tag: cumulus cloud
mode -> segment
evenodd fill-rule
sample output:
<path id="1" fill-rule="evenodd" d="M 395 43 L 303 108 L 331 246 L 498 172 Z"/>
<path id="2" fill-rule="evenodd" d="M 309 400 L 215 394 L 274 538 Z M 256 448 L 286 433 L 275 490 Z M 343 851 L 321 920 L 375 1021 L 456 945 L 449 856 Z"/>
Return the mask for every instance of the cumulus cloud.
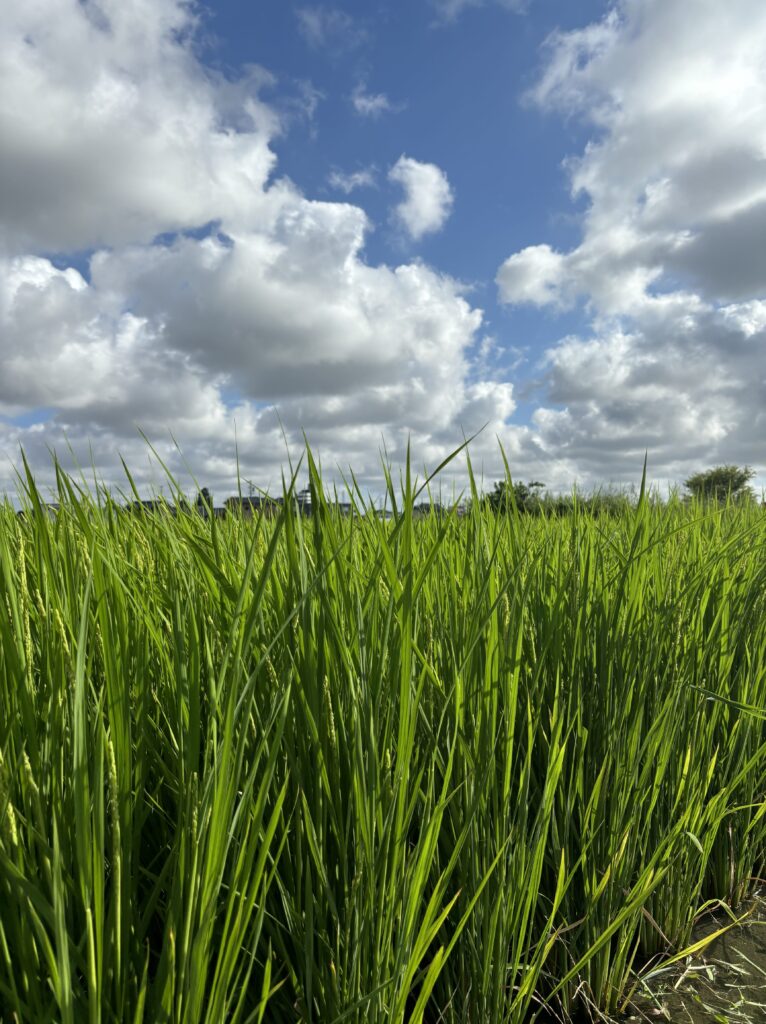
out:
<path id="1" fill-rule="evenodd" d="M 539 306 L 549 304 L 562 305 L 562 290 L 564 283 L 564 257 L 546 244 L 541 244 L 528 247 L 508 258 L 499 270 L 496 279 L 501 301 L 507 304 L 522 304 L 527 303 Z"/>
<path id="2" fill-rule="evenodd" d="M 625 476 L 646 447 L 657 471 L 671 477 L 714 461 L 751 462 L 763 470 L 761 445 L 766 367 L 763 303 L 766 293 L 766 10 L 757 0 L 698 0 L 692 13 L 684 0 L 622 0 L 600 21 L 573 32 L 556 33 L 548 40 L 544 71 L 526 99 L 546 111 L 558 111 L 592 125 L 593 135 L 582 154 L 567 161 L 574 196 L 587 199 L 580 244 L 561 254 L 535 243 L 509 257 L 496 276 L 501 302 L 559 306 L 583 301 L 593 320 L 585 337 L 563 339 L 548 355 L 545 370 L 550 399 L 534 418 L 537 442 L 583 474 Z"/>
<path id="3" fill-rule="evenodd" d="M 0 178 L 6 183 L 0 198 L 0 486 L 12 486 L 11 465 L 22 443 L 42 472 L 50 445 L 65 454 L 68 444 L 87 465 L 92 457 L 107 479 L 120 475 L 117 451 L 124 453 L 144 485 L 155 479 L 136 427 L 148 432 L 173 467 L 179 465 L 170 430 L 205 483 L 222 488 L 233 485 L 235 425 L 241 463 L 256 482 L 277 484 L 285 446 L 300 449 L 304 429 L 328 468 L 353 465 L 362 480 L 378 477 L 378 452 L 384 437 L 393 459 L 401 455 L 411 434 L 418 460 L 437 461 L 463 437 L 487 423 L 488 450 L 515 407 L 510 383 L 476 378 L 473 351 L 481 344 L 482 312 L 469 304 L 458 281 L 421 264 L 371 266 L 365 259 L 366 214 L 350 202 L 315 202 L 278 175 L 272 145 L 281 123 L 259 92 L 268 82 L 263 71 L 232 82 L 212 72 L 195 57 L 191 8 L 174 0 L 104 0 L 98 5 L 71 0 L 39 0 L 36 4 L 5 6 L 0 14 Z M 90 257 L 70 266 L 66 254 L 84 250 Z"/>
<path id="4" fill-rule="evenodd" d="M 455 199 L 445 172 L 435 164 L 420 162 L 403 154 L 388 172 L 389 180 L 402 186 L 405 198 L 394 209 L 394 219 L 414 241 L 420 240 L 424 235 L 440 231 L 450 214 Z"/>
<path id="5" fill-rule="evenodd" d="M 177 437 L 194 465 L 211 475 L 215 463 L 227 466 L 230 487 L 235 421 L 242 464 L 272 476 L 284 454 L 281 427 L 296 448 L 304 430 L 329 467 L 352 464 L 364 480 L 378 475 L 377 453 L 385 436 L 392 458 L 401 457 L 410 434 L 419 459 L 437 460 L 464 435 L 490 423 L 489 441 L 515 409 L 510 383 L 471 380 L 470 355 L 483 317 L 462 298 L 458 284 L 422 265 L 371 268 L 359 258 L 364 216 L 356 208 L 303 201 L 271 238 L 248 233 L 239 237 L 180 238 L 168 246 L 139 245 L 95 255 L 89 282 L 70 269 L 61 272 L 43 257 L 18 257 L 1 267 L 0 320 L 4 341 L 0 356 L 0 416 L 9 420 L 30 410 L 53 409 L 57 415 L 45 425 L 45 441 L 63 448 L 64 436 L 79 443 L 81 454 L 91 436 L 133 450 L 138 425 L 154 438 Z M 6 426 L 3 448 L 40 438 L 38 426 L 23 431 Z M 346 225 L 333 222 L 345 208 Z"/>
<path id="6" fill-rule="evenodd" d="M 265 79 L 257 71 L 235 83 L 223 83 L 193 64 L 190 48 L 179 42 L 179 35 L 193 28 L 188 7 L 172 0 L 88 3 L 61 0 L 53 6 L 48 0 L 32 4 L 5 4 L 0 13 L 0 168 L 0 220 L 6 245 L 59 252 L 150 239 L 157 233 L 205 223 L 216 217 L 261 218 L 265 186 L 276 160 L 268 144 L 278 127 L 274 113 L 258 98 Z"/>

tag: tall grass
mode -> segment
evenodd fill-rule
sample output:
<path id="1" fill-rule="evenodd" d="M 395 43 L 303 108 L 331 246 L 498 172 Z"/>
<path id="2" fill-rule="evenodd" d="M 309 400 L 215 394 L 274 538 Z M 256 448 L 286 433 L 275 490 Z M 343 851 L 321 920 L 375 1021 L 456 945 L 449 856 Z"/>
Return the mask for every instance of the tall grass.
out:
<path id="1" fill-rule="evenodd" d="M 756 508 L 639 504 L 618 516 L 596 518 L 577 507 L 558 519 L 494 513 L 475 501 L 469 513 L 413 518 L 415 484 L 389 485 L 390 522 L 375 516 L 357 492 L 353 516 L 343 518 L 327 501 L 308 453 L 314 516 L 302 520 L 287 500 L 276 518 L 206 520 L 195 513 L 126 513 L 102 493 L 96 499 L 59 472 L 59 512 L 49 517 L 30 474 L 22 481 L 23 517 L 6 504 L 0 516 L 0 1020 L 26 1022 L 427 1022 L 520 1024 L 553 1011 L 573 1018 L 587 1005 L 611 1013 L 628 999 L 638 967 L 684 946 L 698 911 L 718 901 L 739 907 L 766 861 L 766 720 L 766 646 L 766 517 Z"/>

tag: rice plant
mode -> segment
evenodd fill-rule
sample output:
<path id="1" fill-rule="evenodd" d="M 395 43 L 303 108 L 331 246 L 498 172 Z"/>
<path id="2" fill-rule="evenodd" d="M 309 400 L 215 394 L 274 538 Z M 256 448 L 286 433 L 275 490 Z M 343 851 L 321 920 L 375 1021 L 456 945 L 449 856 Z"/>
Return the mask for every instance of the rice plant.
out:
<path id="1" fill-rule="evenodd" d="M 412 510 L 422 492 L 407 468 L 400 486 L 387 477 L 390 520 L 378 516 L 355 485 L 350 516 L 325 498 L 319 472 L 307 452 L 313 515 L 298 515 L 290 479 L 277 514 L 215 519 L 179 503 L 150 513 L 133 510 L 57 470 L 59 510 L 51 516 L 27 468 L 20 485 L 23 515 L 6 502 L 0 517 L 0 1021 L 393 1023 L 512 1024 L 623 1008 L 640 971 L 685 947 L 698 912 L 721 901 L 737 909 L 766 867 L 766 523 L 760 508 L 639 501 L 606 518 L 574 505 L 568 515 L 534 517 L 485 507 L 475 490 L 467 515 L 454 508 L 416 519 Z"/>

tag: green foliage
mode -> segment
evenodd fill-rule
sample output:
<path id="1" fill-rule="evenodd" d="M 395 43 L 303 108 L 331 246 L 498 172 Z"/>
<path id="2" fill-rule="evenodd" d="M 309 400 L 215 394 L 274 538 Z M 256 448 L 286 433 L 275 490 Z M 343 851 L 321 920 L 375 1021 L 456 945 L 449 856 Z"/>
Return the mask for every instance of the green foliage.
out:
<path id="1" fill-rule="evenodd" d="M 755 471 L 748 467 L 739 467 L 735 465 L 720 465 L 703 472 L 699 472 L 691 476 L 684 482 L 684 486 L 694 498 L 719 502 L 730 500 L 734 502 L 752 500 L 754 496 L 752 491 L 748 486 L 749 481 L 755 476 Z"/>
<path id="2" fill-rule="evenodd" d="M 482 499 L 485 506 L 497 512 L 516 512 L 527 515 L 560 516 L 572 514 L 576 507 L 595 516 L 616 516 L 625 514 L 635 503 L 626 494 L 609 490 L 600 490 L 588 495 L 576 493 L 569 495 L 561 495 L 542 491 L 545 486 L 541 481 L 513 482 L 508 478 L 494 483 L 493 490 Z"/>
<path id="3" fill-rule="evenodd" d="M 208 488 L 204 486 L 198 493 L 195 500 L 195 506 L 200 510 L 210 511 L 213 507 L 213 498 Z"/>
<path id="4" fill-rule="evenodd" d="M 539 481 L 530 481 L 525 484 L 521 482 L 514 483 L 509 479 L 495 482 L 493 490 L 487 497 L 487 504 L 494 510 L 504 511 L 514 508 L 523 512 L 535 512 L 541 507 L 541 492 L 545 485 Z"/>
<path id="5" fill-rule="evenodd" d="M 523 1024 L 550 1006 L 566 1020 L 584 1002 L 610 1013 L 626 1001 L 641 963 L 687 943 L 694 917 L 711 899 L 737 905 L 766 868 L 766 683 L 766 520 L 753 505 L 707 508 L 640 499 L 605 520 L 576 501 L 566 516 L 497 515 L 474 495 L 470 511 L 412 517 L 420 493 L 407 472 L 401 492 L 388 481 L 392 520 L 382 520 L 356 494 L 351 518 L 329 505 L 309 453 L 313 516 L 299 517 L 289 488 L 273 516 L 205 518 L 193 510 L 124 512 L 103 494 L 96 501 L 59 473 L 59 512 L 51 517 L 28 476 L 23 517 L 0 507 L 0 1018 L 29 1024 L 47 1021 L 320 1024 Z"/>

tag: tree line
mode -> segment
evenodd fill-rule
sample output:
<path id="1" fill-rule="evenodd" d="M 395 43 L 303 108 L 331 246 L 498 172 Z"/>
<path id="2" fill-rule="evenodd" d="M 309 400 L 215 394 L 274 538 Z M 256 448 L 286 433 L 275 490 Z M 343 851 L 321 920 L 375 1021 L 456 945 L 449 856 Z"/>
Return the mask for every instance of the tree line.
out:
<path id="1" fill-rule="evenodd" d="M 629 492 L 597 491 L 587 495 L 576 494 L 558 495 L 545 491 L 545 484 L 540 481 L 516 482 L 506 479 L 495 483 L 492 491 L 482 499 L 489 507 L 499 511 L 515 510 L 527 514 L 563 515 L 572 511 L 575 505 L 595 515 L 616 515 L 635 505 L 635 496 Z M 749 485 L 756 473 L 752 468 L 728 464 L 718 466 L 693 474 L 684 481 L 683 499 L 687 501 L 696 500 L 711 502 L 741 504 L 756 501 L 756 495 Z"/>

